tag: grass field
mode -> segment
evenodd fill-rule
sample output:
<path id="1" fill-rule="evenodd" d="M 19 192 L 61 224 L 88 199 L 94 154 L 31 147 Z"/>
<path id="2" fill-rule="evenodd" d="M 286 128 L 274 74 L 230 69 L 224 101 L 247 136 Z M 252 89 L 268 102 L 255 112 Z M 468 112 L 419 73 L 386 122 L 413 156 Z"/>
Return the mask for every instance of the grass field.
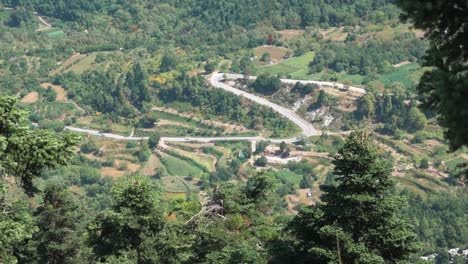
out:
<path id="1" fill-rule="evenodd" d="M 468 161 L 461 156 L 451 159 L 445 163 L 449 171 L 455 170 L 457 167 L 457 165 L 468 162 Z"/>
<path id="2" fill-rule="evenodd" d="M 283 181 L 285 181 L 293 185 L 298 187 L 299 186 L 302 179 L 302 176 L 288 170 L 279 170 L 281 171 L 276 171 L 275 174 L 277 178 Z"/>
<path id="3" fill-rule="evenodd" d="M 211 156 L 201 154 L 191 153 L 190 152 L 179 149 L 174 149 L 178 154 L 182 155 L 191 159 L 195 162 L 196 162 L 202 165 L 208 169 L 211 172 L 215 171 L 215 158 Z"/>
<path id="4" fill-rule="evenodd" d="M 312 80 L 328 80 L 326 72 L 310 74 L 308 65 L 314 58 L 314 52 L 310 52 L 303 55 L 286 61 L 275 65 L 258 67 L 257 74 L 269 73 L 273 75 L 295 79 Z M 410 87 L 417 82 L 424 71 L 417 63 L 411 63 L 395 69 L 393 72 L 386 74 L 380 76 L 377 80 L 384 84 L 386 87 L 396 82 L 401 82 L 405 87 Z M 365 76 L 359 75 L 352 75 L 342 72 L 337 74 L 338 80 L 339 82 L 350 83 L 356 85 L 361 85 Z"/>
<path id="5" fill-rule="evenodd" d="M 202 170 L 192 165 L 188 162 L 178 158 L 162 153 L 161 154 L 160 161 L 165 167 L 169 174 L 176 176 L 187 177 L 185 176 L 190 176 L 199 177 L 203 174 Z"/>
<path id="6" fill-rule="evenodd" d="M 73 65 L 68 69 L 64 72 L 72 71 L 78 74 L 80 74 L 86 71 L 91 69 L 96 66 L 95 60 L 98 53 L 96 52 L 97 53 L 92 53 L 90 54 Z"/>
<path id="7" fill-rule="evenodd" d="M 290 50 L 286 48 L 282 47 L 261 46 L 256 48 L 255 49 L 255 55 L 259 60 L 265 52 L 270 54 L 273 61 L 279 61 L 283 60 L 287 53 L 291 51 Z"/>
<path id="8" fill-rule="evenodd" d="M 169 192 L 178 193 L 186 192 L 188 191 L 186 186 L 181 180 L 176 177 L 172 176 L 167 176 L 169 177 L 163 177 L 160 179 L 160 183 L 164 190 Z"/>
<path id="9" fill-rule="evenodd" d="M 407 188 L 417 193 L 425 195 L 424 194 L 437 192 L 449 188 L 448 184 L 444 182 L 439 179 L 421 172 L 413 171 L 408 171 L 404 177 L 397 178 L 400 184 L 400 188 Z"/>
<path id="10" fill-rule="evenodd" d="M 148 130 L 135 129 L 135 136 L 150 136 L 150 135 L 153 131 L 157 131 L 161 136 L 171 137 L 192 136 L 194 135 L 194 129 L 192 128 L 188 128 L 184 126 L 170 125 L 161 125 L 154 129 Z"/>
<path id="11" fill-rule="evenodd" d="M 203 128 L 209 128 L 209 126 L 207 125 L 192 119 L 184 117 L 179 115 L 161 111 L 153 110 L 154 116 L 158 119 L 162 119 L 166 120 L 173 121 L 189 125 L 194 127 Z"/>
<path id="12" fill-rule="evenodd" d="M 39 103 L 25 105 L 26 108 L 31 112 L 37 113 L 47 119 L 52 119 L 56 120 L 58 119 L 62 119 L 69 116 L 74 116 L 78 111 L 73 104 L 65 102 L 57 102 L 45 103 L 37 102 Z"/>
<path id="13" fill-rule="evenodd" d="M 276 75 L 286 76 L 290 74 L 292 75 L 297 72 L 301 71 L 308 68 L 308 64 L 314 59 L 315 53 L 313 52 L 309 52 L 301 56 L 294 58 L 288 60 L 279 64 L 268 66 L 259 67 L 257 70 L 258 74 L 267 73 L 271 74 Z"/>
<path id="14" fill-rule="evenodd" d="M 66 37 L 66 34 L 61 30 L 54 30 L 53 31 L 49 31 L 45 34 L 50 38 L 55 39 L 61 39 Z"/>
<path id="15" fill-rule="evenodd" d="M 77 122 L 73 125 L 77 127 L 94 129 L 97 130 L 104 131 L 102 130 L 108 129 L 108 125 L 104 122 L 99 122 L 96 117 L 91 116 L 87 116 L 85 117 L 79 118 Z M 123 125 L 122 124 L 112 123 L 110 128 L 112 132 L 117 134 L 124 135 L 128 135 L 132 132 L 132 127 Z M 72 106 L 74 105 L 70 104 L 68 104 Z"/>
<path id="16" fill-rule="evenodd" d="M 396 82 L 401 82 L 404 86 L 408 87 L 412 86 L 415 82 L 417 82 L 422 73 L 422 71 L 420 67 L 417 63 L 411 63 L 406 65 L 405 65 L 395 69 L 394 71 L 388 74 L 382 75 L 378 80 L 384 84 L 386 86 L 390 85 Z"/>

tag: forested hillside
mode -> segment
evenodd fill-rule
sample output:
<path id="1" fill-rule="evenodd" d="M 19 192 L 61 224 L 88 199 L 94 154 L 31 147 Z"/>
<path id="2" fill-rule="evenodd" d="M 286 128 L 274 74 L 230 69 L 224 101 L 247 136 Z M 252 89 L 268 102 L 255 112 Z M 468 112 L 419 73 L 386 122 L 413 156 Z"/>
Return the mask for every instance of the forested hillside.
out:
<path id="1" fill-rule="evenodd" d="M 0 263 L 215 263 L 466 263 L 462 251 L 468 248 L 467 146 L 466 121 L 468 3 L 456 0 L 257 0 L 75 0 L 0 0 Z"/>

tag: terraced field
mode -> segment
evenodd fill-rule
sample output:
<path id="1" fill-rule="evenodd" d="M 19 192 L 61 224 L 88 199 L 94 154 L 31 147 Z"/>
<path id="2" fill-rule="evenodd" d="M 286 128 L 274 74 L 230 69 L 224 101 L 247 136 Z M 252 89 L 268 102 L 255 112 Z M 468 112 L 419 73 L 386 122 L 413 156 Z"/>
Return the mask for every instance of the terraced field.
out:
<path id="1" fill-rule="evenodd" d="M 175 176 L 179 176 L 184 177 L 188 176 L 197 177 L 201 177 L 204 173 L 204 171 L 190 163 L 177 157 L 172 156 L 165 153 L 160 153 L 160 160 L 161 162 L 164 166 L 169 174 Z"/>

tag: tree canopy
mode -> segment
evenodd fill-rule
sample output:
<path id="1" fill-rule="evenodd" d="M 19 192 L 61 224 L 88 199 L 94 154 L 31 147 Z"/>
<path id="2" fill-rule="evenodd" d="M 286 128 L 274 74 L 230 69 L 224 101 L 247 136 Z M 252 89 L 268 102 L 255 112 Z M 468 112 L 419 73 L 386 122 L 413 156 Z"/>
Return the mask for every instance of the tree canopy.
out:
<path id="1" fill-rule="evenodd" d="M 387 161 L 378 157 L 377 151 L 367 134 L 360 132 L 353 132 L 333 159 L 335 185 L 327 185 L 323 187 L 322 203 L 303 209 L 291 224 L 290 229 L 301 242 L 298 246 L 298 258 L 300 263 L 327 263 L 331 262 L 354 263 L 395 263 L 406 258 L 419 247 L 415 243 L 415 235 L 408 220 L 401 215 L 400 208 L 406 204 L 401 197 L 391 194 L 396 182 L 391 177 L 392 165 Z"/>
<path id="2" fill-rule="evenodd" d="M 414 1 L 406 0 L 397 0 L 398 5 L 403 9 L 403 18 L 413 22 L 415 27 L 425 31 L 427 38 L 432 42 L 423 65 L 434 68 L 424 74 L 419 84 L 418 89 L 425 106 L 436 111 L 440 117 L 441 125 L 446 128 L 446 136 L 450 142 L 453 151 L 464 145 L 468 145 L 468 106 L 466 102 L 468 95 L 468 70 L 467 66 L 468 54 L 468 2 L 461 0 L 432 0 L 428 1 L 418 0 Z"/>

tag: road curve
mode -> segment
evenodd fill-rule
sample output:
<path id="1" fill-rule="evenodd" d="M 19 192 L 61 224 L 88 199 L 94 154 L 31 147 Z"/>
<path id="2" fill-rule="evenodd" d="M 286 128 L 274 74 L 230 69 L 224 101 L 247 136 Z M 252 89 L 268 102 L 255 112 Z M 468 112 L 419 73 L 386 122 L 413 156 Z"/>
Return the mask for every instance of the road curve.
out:
<path id="1" fill-rule="evenodd" d="M 239 96 L 242 96 L 259 104 L 269 107 L 278 113 L 291 121 L 301 128 L 302 132 L 302 136 L 308 137 L 310 136 L 321 135 L 322 133 L 314 128 L 309 122 L 301 117 L 292 110 L 278 105 L 258 96 L 246 92 L 223 83 L 224 79 L 234 80 L 244 78 L 244 75 L 236 74 L 226 74 L 215 72 L 209 78 L 210 83 L 213 87 L 225 90 Z M 289 143 L 297 142 L 302 137 L 297 137 L 286 139 L 273 139 L 261 137 L 162 137 L 160 141 L 169 142 L 201 142 L 224 141 L 256 141 L 254 142 L 265 140 L 274 143 L 284 142 Z M 95 136 L 113 139 L 134 141 L 145 140 L 149 138 L 147 137 L 124 136 L 110 133 L 103 133 L 96 130 L 66 126 L 65 129 L 73 132 L 84 133 Z M 343 89 L 345 88 L 358 93 L 365 94 L 366 92 L 364 89 L 339 83 L 326 82 L 285 79 L 280 79 L 284 83 L 288 83 L 293 84 L 299 82 L 305 84 L 309 84 L 310 83 L 322 86 L 328 86 Z M 255 80 L 256 76 L 249 76 L 249 80 Z"/>
<path id="2" fill-rule="evenodd" d="M 219 88 L 237 95 L 242 96 L 248 99 L 257 103 L 271 108 L 275 111 L 291 121 L 301 128 L 303 136 L 308 136 L 320 135 L 321 133 L 316 130 L 309 122 L 301 117 L 293 111 L 284 107 L 278 105 L 258 96 L 251 94 L 235 88 L 226 84 L 222 82 L 225 77 L 229 79 L 238 79 L 244 77 L 241 75 L 225 75 L 217 72 L 212 74 L 210 80 L 210 84 L 214 87 Z"/>
<path id="3" fill-rule="evenodd" d="M 315 84 L 321 86 L 331 87 L 334 88 L 343 89 L 354 92 L 364 94 L 366 94 L 366 90 L 362 88 L 347 85 L 342 83 L 334 82 L 319 81 L 307 80 L 285 79 L 280 79 L 283 83 L 294 84 L 300 82 L 298 83 L 305 84 Z M 215 72 L 212 77 L 214 77 L 222 80 L 225 77 L 230 80 L 241 79 L 246 77 L 245 75 L 237 74 L 227 74 L 219 73 Z M 257 76 L 248 76 L 249 81 L 250 80 L 256 80 Z"/>

